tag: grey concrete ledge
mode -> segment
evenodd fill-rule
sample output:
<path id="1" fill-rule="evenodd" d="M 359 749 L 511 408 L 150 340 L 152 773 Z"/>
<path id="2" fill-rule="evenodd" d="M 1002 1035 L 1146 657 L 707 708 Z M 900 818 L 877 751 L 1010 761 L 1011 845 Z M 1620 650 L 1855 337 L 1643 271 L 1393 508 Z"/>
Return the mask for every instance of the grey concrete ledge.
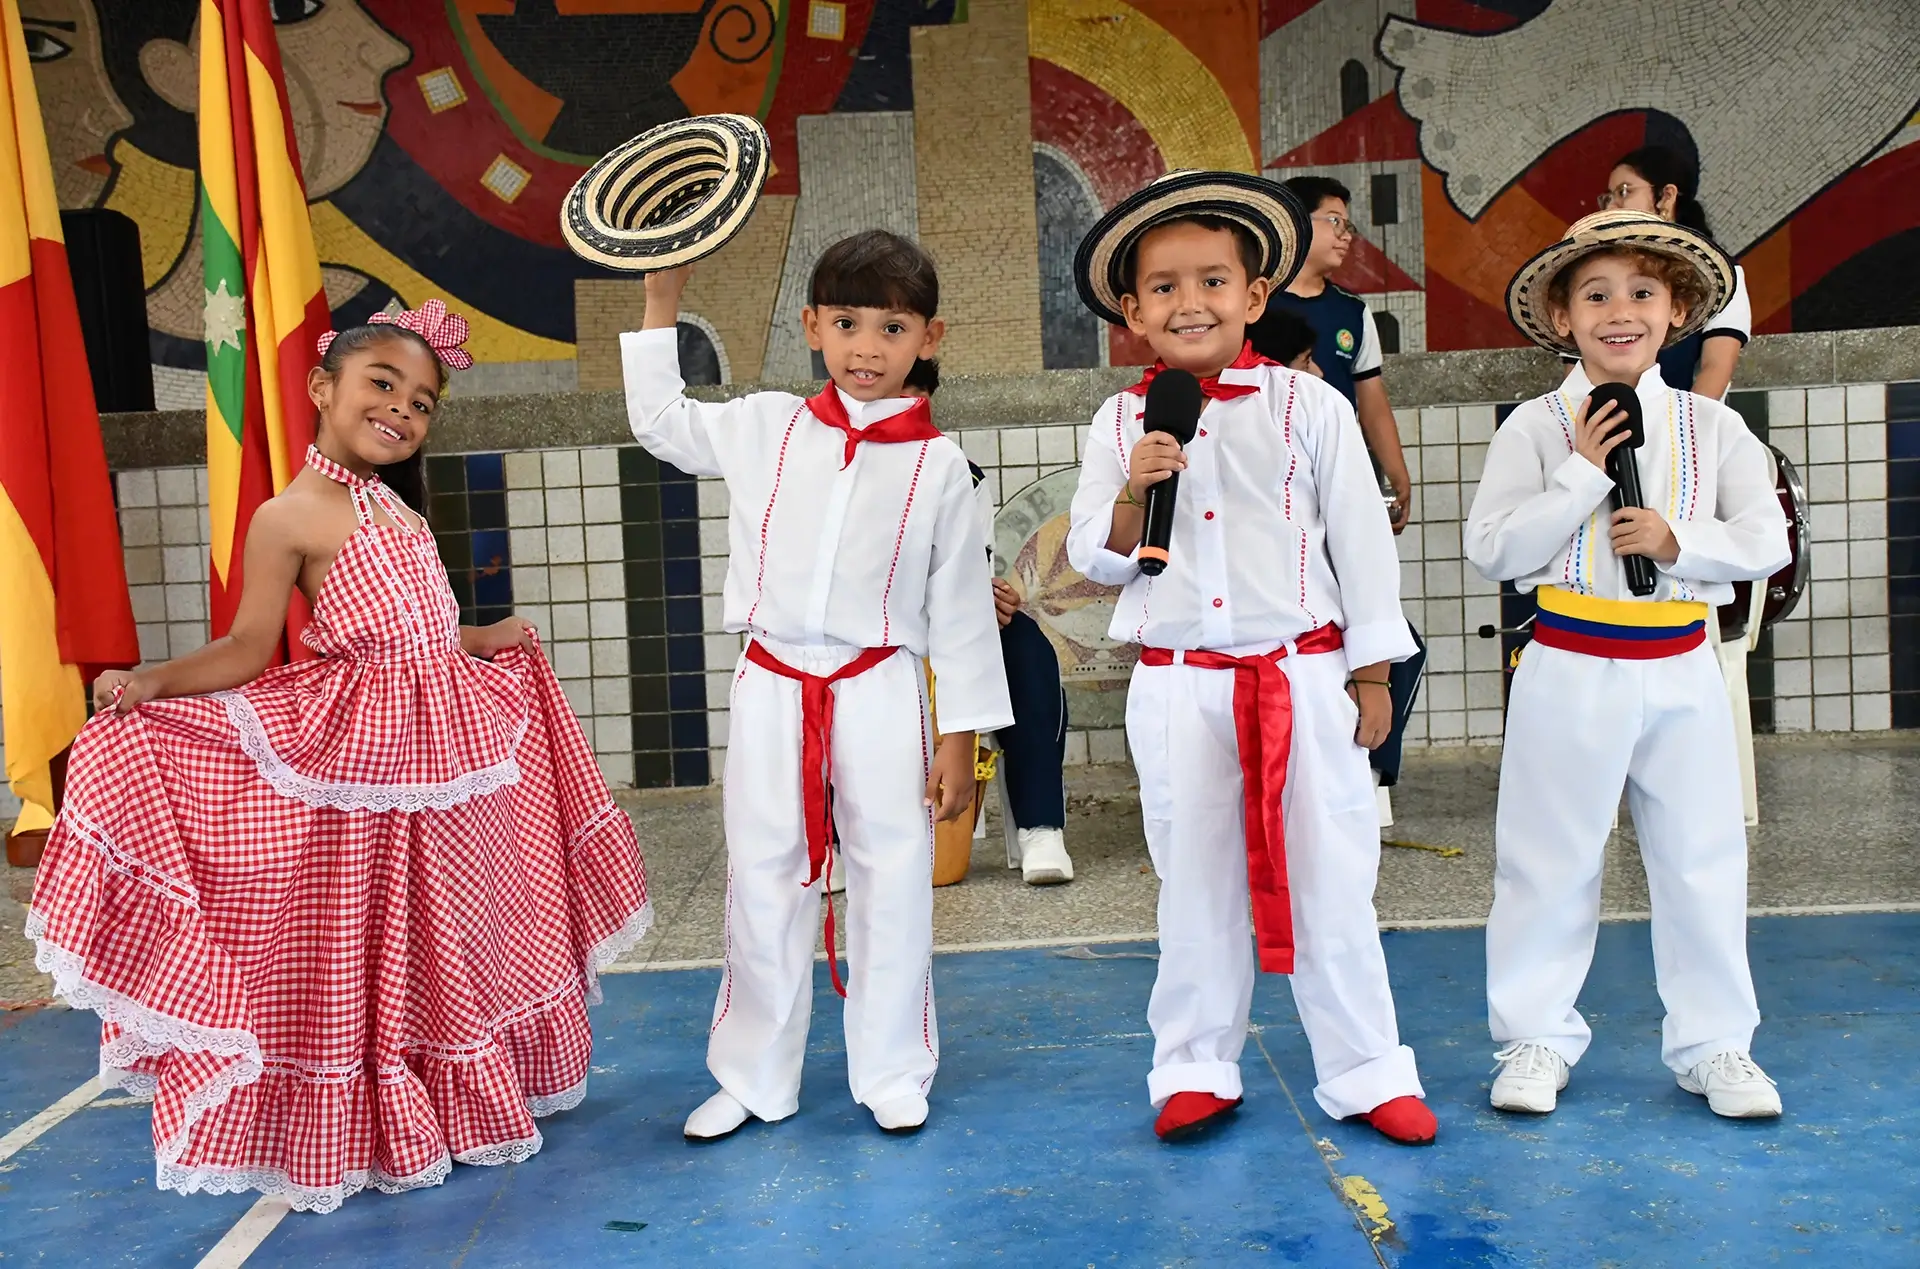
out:
<path id="1" fill-rule="evenodd" d="M 434 423 L 428 448 L 441 453 L 621 444 L 629 438 L 622 395 L 613 391 L 511 396 L 460 396 L 457 386 Z M 1741 391 L 1920 379 L 1920 326 L 1762 336 L 1754 339 L 1741 360 L 1736 386 Z M 947 430 L 1085 421 L 1104 399 L 1138 378 L 1135 368 L 1109 368 L 1020 375 L 949 376 L 939 392 L 938 421 Z M 1561 374 L 1556 358 L 1534 348 L 1396 355 L 1386 358 L 1386 378 L 1395 408 L 1515 401 L 1538 395 L 1557 383 Z M 201 465 L 205 460 L 205 423 L 200 410 L 103 416 L 108 461 L 114 469 Z M 743 384 L 694 389 L 691 396 L 718 401 L 768 388 L 810 394 L 817 384 Z"/>

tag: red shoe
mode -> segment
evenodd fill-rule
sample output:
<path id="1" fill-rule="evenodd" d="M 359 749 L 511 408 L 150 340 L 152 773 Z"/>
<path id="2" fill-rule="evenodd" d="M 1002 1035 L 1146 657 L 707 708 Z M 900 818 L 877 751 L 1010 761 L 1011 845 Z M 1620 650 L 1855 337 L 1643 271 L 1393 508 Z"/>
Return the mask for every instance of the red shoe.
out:
<path id="1" fill-rule="evenodd" d="M 1165 1141 L 1182 1140 L 1199 1134 L 1217 1123 L 1227 1114 L 1239 1106 L 1242 1099 L 1225 1100 L 1204 1092 L 1184 1091 L 1174 1093 L 1164 1106 L 1155 1124 L 1156 1136 Z"/>
<path id="2" fill-rule="evenodd" d="M 1429 1145 L 1435 1141 L 1438 1126 L 1436 1118 L 1420 1099 L 1412 1096 L 1402 1096 L 1390 1100 L 1359 1117 L 1391 1140 L 1406 1145 Z"/>

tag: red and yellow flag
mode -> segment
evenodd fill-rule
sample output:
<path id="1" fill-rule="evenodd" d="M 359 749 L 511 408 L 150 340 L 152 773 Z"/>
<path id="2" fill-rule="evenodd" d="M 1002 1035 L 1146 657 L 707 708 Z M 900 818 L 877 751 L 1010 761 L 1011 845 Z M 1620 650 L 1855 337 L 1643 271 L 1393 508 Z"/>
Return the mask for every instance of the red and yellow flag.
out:
<path id="1" fill-rule="evenodd" d="M 25 804 L 19 828 L 45 828 L 55 810 L 48 763 L 70 743 L 88 716 L 84 685 L 101 669 L 132 666 L 139 657 L 114 503 L 60 220 L 45 133 L 29 64 L 18 0 L 0 0 L 0 701 L 8 782 Z"/>
<path id="2" fill-rule="evenodd" d="M 253 512 L 295 477 L 314 432 L 314 415 L 305 387 L 319 335 L 330 328 L 272 17 L 272 0 L 201 0 L 199 130 L 207 363 L 207 417 L 211 528 L 211 635 L 228 633 L 242 592 L 243 543 Z M 288 646 L 297 657 L 305 652 L 294 637 L 306 616 L 304 602 L 296 591 L 289 611 Z"/>

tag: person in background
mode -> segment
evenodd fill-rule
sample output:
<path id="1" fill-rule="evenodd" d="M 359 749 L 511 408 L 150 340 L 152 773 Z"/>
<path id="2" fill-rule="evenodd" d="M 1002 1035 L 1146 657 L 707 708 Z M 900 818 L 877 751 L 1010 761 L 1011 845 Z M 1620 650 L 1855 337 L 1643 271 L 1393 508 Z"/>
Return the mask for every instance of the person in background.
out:
<path id="1" fill-rule="evenodd" d="M 1373 315 L 1365 301 L 1329 280 L 1344 263 L 1357 230 L 1351 218 L 1351 191 L 1337 180 L 1321 176 L 1298 176 L 1282 183 L 1309 212 L 1314 237 L 1295 281 L 1270 295 L 1265 314 L 1247 328 L 1256 353 L 1290 365 L 1268 348 L 1271 333 L 1291 316 L 1307 322 L 1318 335 L 1311 355 L 1323 378 L 1352 404 L 1378 476 L 1391 486 L 1395 497 L 1389 512 L 1396 535 L 1407 525 L 1412 494 L 1410 474 L 1382 377 L 1382 351 Z"/>
<path id="2" fill-rule="evenodd" d="M 1620 157 L 1610 172 L 1606 189 L 1597 199 L 1598 207 L 1647 212 L 1711 238 L 1707 217 L 1697 198 L 1698 174 L 1696 166 L 1671 149 L 1650 144 Z M 1742 267 L 1736 265 L 1733 297 L 1699 331 L 1661 351 L 1658 362 L 1665 382 L 1672 387 L 1718 400 L 1726 397 L 1740 356 L 1751 335 L 1751 307 Z"/>
<path id="3" fill-rule="evenodd" d="M 1073 865 L 1064 843 L 1065 802 L 1064 769 L 1068 714 L 1057 653 L 1037 622 L 1022 610 L 1022 597 L 1009 582 L 995 575 L 992 587 L 1002 649 L 1015 723 L 995 733 L 1001 752 L 1009 806 L 1017 833 L 1023 879 L 1029 885 L 1061 884 L 1073 881 Z M 994 498 L 982 469 L 969 462 L 989 562 L 994 559 Z M 908 373 L 902 394 L 931 399 L 939 385 L 938 360 L 921 358 Z"/>
<path id="4" fill-rule="evenodd" d="M 1411 493 L 1410 475 L 1382 375 L 1382 354 L 1373 315 L 1364 300 L 1333 283 L 1329 276 L 1343 264 L 1355 234 L 1348 187 L 1329 177 L 1299 176 L 1282 183 L 1310 212 L 1313 239 L 1299 274 L 1287 288 L 1270 295 L 1264 314 L 1247 328 L 1254 352 L 1293 369 L 1316 374 L 1339 391 L 1353 405 L 1378 478 L 1394 492 L 1387 510 L 1396 536 L 1408 523 Z M 1393 726 L 1386 740 L 1368 755 L 1376 780 L 1380 825 L 1383 831 L 1394 823 L 1390 790 L 1398 782 L 1405 732 L 1424 672 L 1425 648 L 1417 630 L 1409 623 L 1417 649 L 1413 657 L 1393 663 L 1389 671 Z"/>

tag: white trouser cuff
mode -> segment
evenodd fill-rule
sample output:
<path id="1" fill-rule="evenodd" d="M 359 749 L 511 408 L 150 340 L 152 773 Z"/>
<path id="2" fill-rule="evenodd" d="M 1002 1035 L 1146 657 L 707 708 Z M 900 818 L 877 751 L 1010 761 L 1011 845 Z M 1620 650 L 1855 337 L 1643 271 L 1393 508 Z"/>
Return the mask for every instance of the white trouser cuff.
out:
<path id="1" fill-rule="evenodd" d="M 1148 1082 L 1152 1105 L 1157 1111 L 1177 1092 L 1203 1092 L 1227 1100 L 1238 1100 L 1244 1095 L 1240 1069 L 1237 1063 L 1213 1061 L 1176 1063 L 1152 1069 Z"/>
<path id="2" fill-rule="evenodd" d="M 1402 1096 L 1424 1097 L 1424 1092 L 1418 1077 L 1414 1053 L 1410 1047 L 1401 1044 L 1384 1054 L 1316 1087 L 1314 1091 L 1315 1100 L 1326 1113 L 1339 1120 L 1368 1112 L 1386 1102 Z"/>

